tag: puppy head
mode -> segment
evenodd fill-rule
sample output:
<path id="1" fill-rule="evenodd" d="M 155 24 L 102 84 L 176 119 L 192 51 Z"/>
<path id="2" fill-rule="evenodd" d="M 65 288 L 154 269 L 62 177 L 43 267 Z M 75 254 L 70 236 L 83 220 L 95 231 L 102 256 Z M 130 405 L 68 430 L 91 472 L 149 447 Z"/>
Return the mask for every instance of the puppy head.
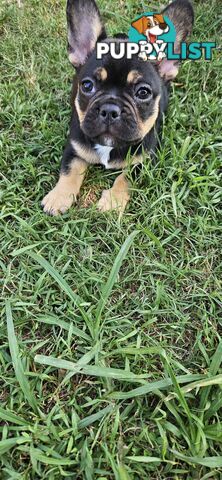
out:
<path id="1" fill-rule="evenodd" d="M 111 41 L 106 39 L 106 35 L 99 11 L 94 0 L 68 0 L 67 7 L 68 35 L 68 45 L 69 59 L 77 70 L 77 86 L 75 94 L 75 105 L 82 131 L 92 142 L 114 147 L 139 143 L 154 126 L 158 115 L 162 84 L 161 77 L 173 78 L 176 69 L 169 61 L 162 71 L 160 66 L 156 66 L 149 62 L 145 62 L 136 56 L 129 60 L 125 58 L 115 60 L 107 53 L 101 60 L 97 60 L 95 48 L 97 41 Z M 113 39 L 116 43 L 117 49 L 120 48 L 120 41 L 127 41 L 126 37 Z M 186 2 L 188 0 L 176 0 L 176 3 Z"/>
<path id="2" fill-rule="evenodd" d="M 113 60 L 109 54 L 104 56 L 102 60 L 97 60 L 94 52 L 79 72 L 78 81 L 78 88 L 75 100 L 76 109 L 79 116 L 81 128 L 85 135 L 96 143 L 113 147 L 135 144 L 140 142 L 154 125 L 158 115 L 161 90 L 161 83 L 159 75 L 151 63 L 147 65 L 143 61 L 138 58 L 131 60 L 124 59 L 120 60 Z M 119 45 L 118 40 L 116 40 L 116 49 Z"/>

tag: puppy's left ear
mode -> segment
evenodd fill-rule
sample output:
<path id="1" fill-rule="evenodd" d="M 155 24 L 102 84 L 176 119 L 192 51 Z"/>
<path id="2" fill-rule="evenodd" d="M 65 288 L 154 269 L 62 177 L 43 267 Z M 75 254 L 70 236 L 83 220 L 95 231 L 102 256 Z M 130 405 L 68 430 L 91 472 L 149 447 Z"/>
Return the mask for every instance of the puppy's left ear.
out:
<path id="1" fill-rule="evenodd" d="M 67 10 L 66 8 L 68 31 L 68 53 L 70 62 L 77 68 L 83 65 L 94 49 L 98 40 L 107 37 L 102 23 L 99 10 L 94 0 L 67 0 Z"/>
<path id="2" fill-rule="evenodd" d="M 163 15 L 168 17 L 172 22 L 175 28 L 176 32 L 176 40 L 174 44 L 174 52 L 179 54 L 181 42 L 184 42 L 189 35 L 191 34 L 194 21 L 194 13 L 193 8 L 191 4 L 188 0 L 175 0 L 167 7 L 161 12 Z M 179 68 L 178 61 L 163 59 L 160 63 L 158 69 L 160 74 L 163 78 L 167 80 L 171 80 L 175 78 L 178 72 Z"/>

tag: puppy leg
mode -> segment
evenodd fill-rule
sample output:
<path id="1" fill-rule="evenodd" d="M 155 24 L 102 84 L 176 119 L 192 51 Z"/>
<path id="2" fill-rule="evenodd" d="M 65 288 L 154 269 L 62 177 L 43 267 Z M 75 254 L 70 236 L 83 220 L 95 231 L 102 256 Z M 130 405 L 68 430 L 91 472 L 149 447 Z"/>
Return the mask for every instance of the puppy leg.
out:
<path id="1" fill-rule="evenodd" d="M 130 198 L 129 191 L 129 185 L 125 177 L 124 173 L 123 173 L 117 177 L 111 189 L 105 190 L 103 192 L 101 198 L 98 203 L 99 210 L 103 212 L 115 209 L 121 214 L 123 213 Z"/>
<path id="2" fill-rule="evenodd" d="M 84 177 L 85 172 L 87 168 L 87 163 L 79 158 L 75 157 L 72 161 L 69 166 L 68 171 L 62 171 L 60 175 L 59 180 L 55 187 L 46 195 L 41 203 L 45 212 L 54 216 L 60 213 L 65 213 L 71 206 L 76 199 L 81 187 Z"/>

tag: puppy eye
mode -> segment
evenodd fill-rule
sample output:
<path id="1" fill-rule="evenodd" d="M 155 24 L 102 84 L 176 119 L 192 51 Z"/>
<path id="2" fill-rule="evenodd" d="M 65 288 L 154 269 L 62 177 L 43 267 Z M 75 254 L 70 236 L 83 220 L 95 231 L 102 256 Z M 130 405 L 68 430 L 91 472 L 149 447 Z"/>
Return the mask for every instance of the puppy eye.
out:
<path id="1" fill-rule="evenodd" d="M 135 95 L 138 99 L 144 101 L 142 100 L 147 100 L 151 98 L 152 96 L 152 90 L 150 86 L 148 85 L 141 85 L 136 88 Z"/>
<path id="2" fill-rule="evenodd" d="M 81 85 L 81 89 L 83 93 L 88 94 L 92 93 L 94 90 L 94 85 L 93 81 L 89 79 L 86 79 L 82 81 Z"/>

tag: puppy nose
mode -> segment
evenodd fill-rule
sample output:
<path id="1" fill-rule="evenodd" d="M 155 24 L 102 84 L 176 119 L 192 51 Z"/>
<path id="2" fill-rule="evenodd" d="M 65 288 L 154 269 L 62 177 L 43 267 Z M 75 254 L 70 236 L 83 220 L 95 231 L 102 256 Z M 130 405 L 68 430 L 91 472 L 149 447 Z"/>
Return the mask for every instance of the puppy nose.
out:
<path id="1" fill-rule="evenodd" d="M 121 115 L 121 111 L 120 107 L 114 104 L 108 103 L 101 106 L 99 113 L 100 118 L 106 123 L 112 123 L 119 119 Z"/>

